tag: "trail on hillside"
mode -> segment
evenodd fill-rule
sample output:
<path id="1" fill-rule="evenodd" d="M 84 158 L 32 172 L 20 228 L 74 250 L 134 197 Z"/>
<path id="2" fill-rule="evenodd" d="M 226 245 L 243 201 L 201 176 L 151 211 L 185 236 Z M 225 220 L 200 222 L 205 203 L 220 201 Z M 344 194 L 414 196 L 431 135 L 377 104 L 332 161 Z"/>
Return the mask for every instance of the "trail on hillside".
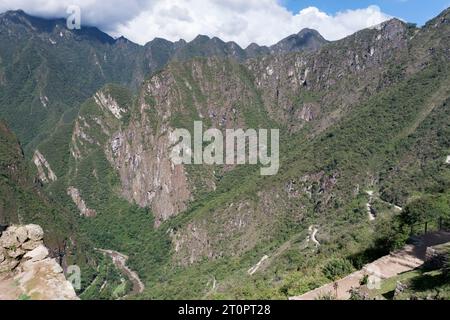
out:
<path id="1" fill-rule="evenodd" d="M 126 263 L 129 257 L 119 252 L 111 250 L 97 249 L 101 252 L 109 256 L 112 260 L 117 269 L 119 269 L 123 274 L 127 276 L 129 280 L 133 283 L 133 287 L 132 291 L 129 295 L 142 293 L 144 291 L 145 287 L 143 283 L 140 279 L 138 274 L 127 267 Z"/>
<path id="2" fill-rule="evenodd" d="M 258 272 L 258 270 L 263 262 L 269 258 L 266 254 L 265 256 L 263 256 L 259 262 L 254 266 L 247 271 L 249 275 L 253 275 L 257 270 Z"/>
<path id="3" fill-rule="evenodd" d="M 367 210 L 369 218 L 370 221 L 374 221 L 376 218 L 372 205 L 373 197 L 374 192 L 369 190 L 365 192 L 369 195 L 369 199 L 366 205 Z"/>
<path id="4" fill-rule="evenodd" d="M 376 213 L 372 205 L 374 200 L 376 200 L 382 202 L 390 207 L 392 207 L 396 210 L 398 211 L 402 211 L 404 209 L 392 203 L 390 203 L 382 199 L 378 196 L 371 190 L 366 191 L 366 192 L 369 197 L 369 199 L 366 205 L 367 210 L 369 218 L 370 221 L 374 221 L 376 218 Z"/>

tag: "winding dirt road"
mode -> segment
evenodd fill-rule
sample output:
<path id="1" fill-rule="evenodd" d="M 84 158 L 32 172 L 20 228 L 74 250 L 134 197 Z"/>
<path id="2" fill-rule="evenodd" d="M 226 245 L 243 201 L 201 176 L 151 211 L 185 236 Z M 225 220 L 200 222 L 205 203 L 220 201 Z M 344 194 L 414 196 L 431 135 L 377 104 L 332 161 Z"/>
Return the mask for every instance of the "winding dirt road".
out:
<path id="1" fill-rule="evenodd" d="M 126 263 L 129 257 L 119 252 L 111 250 L 98 249 L 101 253 L 108 255 L 112 260 L 117 269 L 119 269 L 123 274 L 127 276 L 129 280 L 133 283 L 133 291 L 128 295 L 139 294 L 144 291 L 145 287 L 143 283 L 140 279 L 138 274 L 127 267 Z"/>
<path id="2" fill-rule="evenodd" d="M 269 258 L 266 254 L 265 256 L 263 256 L 259 262 L 254 266 L 247 271 L 249 275 L 252 275 L 260 268 L 261 264 Z"/>

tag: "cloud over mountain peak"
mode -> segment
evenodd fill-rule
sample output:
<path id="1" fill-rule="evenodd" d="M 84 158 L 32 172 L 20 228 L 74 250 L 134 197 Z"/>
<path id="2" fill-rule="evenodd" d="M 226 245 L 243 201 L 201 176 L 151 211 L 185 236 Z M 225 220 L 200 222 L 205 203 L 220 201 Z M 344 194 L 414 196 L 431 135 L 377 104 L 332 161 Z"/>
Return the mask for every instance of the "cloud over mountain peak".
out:
<path id="1" fill-rule="evenodd" d="M 301 10 L 297 13 L 292 13 L 284 7 L 276 0 L 249 0 L 245 1 L 231 0 L 173 0 L 169 1 L 157 0 L 103 1 L 81 0 L 39 0 L 35 1 L 21 0 L 5 0 L 0 3 L 0 11 L 23 9 L 27 13 L 42 17 L 63 17 L 68 16 L 67 9 L 70 5 L 78 5 L 81 9 L 82 24 L 96 26 L 114 36 L 122 35 L 136 42 L 143 44 L 156 37 L 165 38 L 171 40 L 185 39 L 189 41 L 193 39 L 199 34 L 205 34 L 212 37 L 216 36 L 226 41 L 234 41 L 244 47 L 254 42 L 264 45 L 270 45 L 283 38 L 304 28 L 317 29 L 327 40 L 334 40 L 342 38 L 364 28 L 383 22 L 391 17 L 381 11 L 379 7 L 375 6 L 354 10 L 348 10 L 331 15 L 324 12 L 315 7 L 308 7 Z"/>

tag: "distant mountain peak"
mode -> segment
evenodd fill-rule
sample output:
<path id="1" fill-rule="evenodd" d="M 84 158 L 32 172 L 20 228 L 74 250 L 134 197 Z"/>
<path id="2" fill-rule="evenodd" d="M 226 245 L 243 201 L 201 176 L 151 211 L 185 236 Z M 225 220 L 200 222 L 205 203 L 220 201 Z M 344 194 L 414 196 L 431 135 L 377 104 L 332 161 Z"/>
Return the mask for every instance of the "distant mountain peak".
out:
<path id="1" fill-rule="evenodd" d="M 212 39 L 208 36 L 206 35 L 202 35 L 200 34 L 198 35 L 194 38 L 192 42 L 202 42 L 211 40 Z"/>
<path id="2" fill-rule="evenodd" d="M 157 37 L 156 37 L 150 42 L 155 43 L 174 43 L 170 41 L 163 38 Z"/>
<path id="3" fill-rule="evenodd" d="M 438 16 L 430 20 L 425 24 L 427 25 L 434 25 L 449 24 L 450 22 L 450 7 L 441 12 Z"/>
<path id="4" fill-rule="evenodd" d="M 316 35 L 321 36 L 319 32 L 317 30 L 309 28 L 304 28 L 300 30 L 297 34 L 298 35 L 304 35 L 310 33 L 312 33 Z"/>
<path id="5" fill-rule="evenodd" d="M 328 41 L 324 39 L 320 33 L 314 29 L 304 28 L 297 33 L 289 36 L 285 38 L 276 44 L 270 47 L 271 53 L 275 53 L 275 54 L 288 52 L 301 51 L 305 50 L 310 51 L 316 50 L 328 42 Z"/>
<path id="6" fill-rule="evenodd" d="M 58 19 L 49 19 L 36 17 L 28 14 L 22 10 L 10 10 L 0 15 L 0 19 L 7 19 L 12 22 L 25 24 L 31 27 L 35 28 L 40 31 L 50 32 L 56 27 L 54 26 L 65 24 L 65 20 L 60 18 Z"/>
<path id="7" fill-rule="evenodd" d="M 9 10 L 5 12 L 0 14 L 0 18 L 1 16 L 6 17 L 15 17 L 19 16 L 26 17 L 28 16 L 23 10 L 19 9 L 20 10 Z"/>
<path id="8" fill-rule="evenodd" d="M 0 15 L 0 20 L 6 21 L 13 25 L 26 27 L 27 32 L 47 33 L 50 34 L 55 32 L 60 33 L 63 28 L 77 36 L 85 39 L 96 40 L 105 43 L 113 44 L 116 40 L 96 27 L 88 26 L 84 26 L 79 30 L 67 30 L 66 23 L 66 19 L 62 18 L 42 18 L 33 16 L 28 14 L 22 10 L 17 10 L 13 11 L 8 11 Z M 126 38 L 120 37 L 121 41 Z"/>
<path id="9" fill-rule="evenodd" d="M 123 36 L 121 36 L 117 38 L 116 41 L 129 42 L 131 41 Z"/>
<path id="10" fill-rule="evenodd" d="M 16 15 L 24 12 L 22 11 L 24 10 L 18 10 L 12 11 L 14 10 L 10 10 L 0 13 L 0 17 L 10 16 L 12 15 Z"/>

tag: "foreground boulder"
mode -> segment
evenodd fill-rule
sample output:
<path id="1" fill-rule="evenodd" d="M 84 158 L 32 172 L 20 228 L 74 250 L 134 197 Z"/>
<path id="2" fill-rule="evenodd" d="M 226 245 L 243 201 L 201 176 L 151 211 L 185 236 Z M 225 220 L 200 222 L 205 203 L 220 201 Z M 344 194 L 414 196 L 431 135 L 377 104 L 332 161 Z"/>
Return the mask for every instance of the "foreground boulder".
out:
<path id="1" fill-rule="evenodd" d="M 11 226 L 2 232 L 0 230 L 0 300 L 13 300 L 22 299 L 45 300 L 73 300 L 78 299 L 72 285 L 66 279 L 62 269 L 55 259 L 49 257 L 49 250 L 43 245 L 44 233 L 41 227 L 37 225 L 29 225 L 25 226 Z"/>

